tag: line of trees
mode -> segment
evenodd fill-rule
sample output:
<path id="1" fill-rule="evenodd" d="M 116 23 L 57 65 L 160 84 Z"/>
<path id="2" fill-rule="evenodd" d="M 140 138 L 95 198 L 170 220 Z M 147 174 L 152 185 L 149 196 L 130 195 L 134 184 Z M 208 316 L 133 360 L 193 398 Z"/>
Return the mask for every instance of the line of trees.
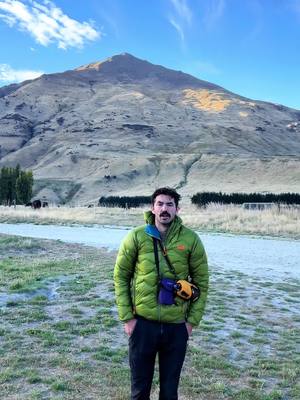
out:
<path id="1" fill-rule="evenodd" d="M 194 204 L 200 207 L 204 207 L 210 203 L 232 204 L 255 203 L 267 202 L 278 203 L 282 203 L 290 205 L 293 204 L 300 204 L 300 194 L 296 193 L 284 193 L 278 194 L 268 193 L 264 194 L 258 193 L 232 193 L 228 194 L 220 192 L 201 192 L 192 196 L 191 201 Z"/>
<path id="2" fill-rule="evenodd" d="M 127 196 L 110 196 L 106 197 L 102 196 L 99 200 L 98 204 L 99 206 L 110 207 L 132 208 L 134 208 L 138 207 L 142 205 L 146 205 L 151 204 L 151 196 L 135 196 L 131 197 Z"/>
<path id="3" fill-rule="evenodd" d="M 0 175 L 0 204 L 5 205 L 11 206 L 13 204 L 25 204 L 29 202 L 32 196 L 33 180 L 33 175 L 32 171 L 25 171 L 21 170 L 19 164 L 15 168 L 11 167 L 2 167 Z"/>

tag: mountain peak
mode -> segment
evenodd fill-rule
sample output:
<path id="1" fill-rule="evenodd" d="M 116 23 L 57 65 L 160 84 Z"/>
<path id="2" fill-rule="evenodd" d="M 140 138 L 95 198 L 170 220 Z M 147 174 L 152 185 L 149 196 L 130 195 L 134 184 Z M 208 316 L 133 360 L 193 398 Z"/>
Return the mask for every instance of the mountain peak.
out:
<path id="1" fill-rule="evenodd" d="M 125 53 L 118 54 L 110 57 L 102 61 L 93 62 L 79 67 L 75 69 L 75 71 L 96 70 L 98 71 L 104 67 L 113 68 L 117 66 L 118 68 L 123 67 L 121 68 L 126 68 L 132 67 L 143 64 L 150 64 L 149 62 L 139 59 L 128 53 L 124 52 Z"/>
<path id="2" fill-rule="evenodd" d="M 121 83 L 126 83 L 142 81 L 146 81 L 169 87 L 177 87 L 202 88 L 216 90 L 221 89 L 219 86 L 203 81 L 181 71 L 177 71 L 158 65 L 153 64 L 145 60 L 140 59 L 128 53 L 122 53 L 108 58 L 103 61 L 99 61 L 87 64 L 75 69 L 76 72 L 86 74 L 95 74 L 105 80 L 113 81 L 117 81 Z"/>

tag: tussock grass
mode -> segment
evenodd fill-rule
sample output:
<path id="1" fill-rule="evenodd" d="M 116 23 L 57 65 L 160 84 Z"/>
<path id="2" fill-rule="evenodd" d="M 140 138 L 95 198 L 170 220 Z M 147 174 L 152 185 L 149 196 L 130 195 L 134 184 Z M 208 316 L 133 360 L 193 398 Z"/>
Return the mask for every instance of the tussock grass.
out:
<path id="1" fill-rule="evenodd" d="M 100 224 L 123 225 L 134 226 L 132 225 L 143 223 L 143 209 L 130 209 L 128 210 L 115 207 L 116 208 L 96 207 L 92 208 L 82 207 L 55 207 L 43 208 L 35 210 L 24 206 L 17 206 L 17 208 L 0 206 L 0 222 L 21 223 L 52 224 Z"/>
<path id="2" fill-rule="evenodd" d="M 206 208 L 201 209 L 192 205 L 184 205 L 179 214 L 186 225 L 202 231 L 231 233 L 238 234 L 265 235 L 287 237 L 298 239 L 300 238 L 300 208 L 281 208 L 280 212 L 277 208 L 265 210 L 245 210 L 241 206 L 231 205 L 227 205 L 211 204 Z M 143 212 L 149 208 L 133 208 L 128 210 L 119 208 L 93 207 L 95 208 L 77 207 L 52 207 L 35 210 L 22 206 L 12 207 L 6 207 L 0 206 L 0 222 L 18 223 L 23 222 L 42 224 L 92 224 L 126 226 L 135 226 L 144 223 L 143 218 Z"/>
<path id="3" fill-rule="evenodd" d="M 190 226 L 202 230 L 206 230 L 220 232 L 228 232 L 238 234 L 251 234 L 277 236 L 287 237 L 300 238 L 300 208 L 283 208 L 279 211 L 276 207 L 264 210 L 247 210 L 235 205 L 226 205 L 212 204 L 205 209 L 200 209 L 192 206 L 186 211 L 183 210 L 182 217 L 185 223 Z"/>

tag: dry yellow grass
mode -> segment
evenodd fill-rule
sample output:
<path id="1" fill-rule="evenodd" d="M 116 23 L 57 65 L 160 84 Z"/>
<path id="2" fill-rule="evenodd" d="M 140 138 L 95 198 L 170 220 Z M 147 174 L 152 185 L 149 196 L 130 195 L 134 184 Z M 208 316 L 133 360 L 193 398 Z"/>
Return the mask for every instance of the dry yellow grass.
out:
<path id="1" fill-rule="evenodd" d="M 231 104 L 231 100 L 225 98 L 221 93 L 211 92 L 207 90 L 197 90 L 187 89 L 183 90 L 184 98 L 183 104 L 190 104 L 196 108 L 206 111 L 219 112 L 224 110 Z"/>
<path id="2" fill-rule="evenodd" d="M 219 232 L 229 232 L 237 234 L 253 234 L 288 237 L 300 238 L 300 208 L 281 208 L 279 211 L 277 207 L 267 210 L 244 210 L 241 206 L 212 204 L 204 210 L 195 207 L 193 212 L 192 206 L 187 214 L 185 211 L 182 215 L 184 222 L 188 225 L 198 229 L 209 230 Z"/>
<path id="3" fill-rule="evenodd" d="M 279 212 L 277 208 L 262 211 L 244 210 L 241 206 L 212 204 L 205 209 L 200 209 L 192 205 L 185 205 L 179 214 L 186 225 L 199 230 L 217 232 L 225 232 L 237 234 L 252 234 L 300 238 L 300 208 L 282 208 Z M 22 206 L 14 207 L 0 207 L 0 222 L 28 222 L 40 224 L 77 224 L 92 224 L 126 226 L 135 226 L 143 223 L 143 213 L 147 208 L 126 209 L 98 207 L 93 208 L 77 207 L 52 207 L 36 210 Z"/>
<path id="4" fill-rule="evenodd" d="M 71 224 L 100 224 L 123 225 L 134 225 L 143 222 L 142 212 L 141 209 L 133 209 L 127 210 L 119 208 L 93 207 L 94 208 L 80 207 L 55 207 L 43 208 L 35 210 L 24 206 L 10 207 L 2 207 L 0 209 L 0 220 L 7 222 L 30 222 L 40 224 L 54 223 Z"/>
<path id="5" fill-rule="evenodd" d="M 225 97 L 223 93 L 219 93 L 214 91 L 210 91 L 205 89 L 200 89 L 196 90 L 190 89 L 184 89 L 183 92 L 183 104 L 187 105 L 191 105 L 196 108 L 202 110 L 210 112 L 221 112 L 225 110 L 229 105 L 233 103 L 238 104 L 241 106 L 246 106 L 246 110 L 250 107 L 255 107 L 255 103 L 240 100 L 232 99 Z M 250 114 L 246 111 L 239 111 L 239 115 L 245 118 Z"/>

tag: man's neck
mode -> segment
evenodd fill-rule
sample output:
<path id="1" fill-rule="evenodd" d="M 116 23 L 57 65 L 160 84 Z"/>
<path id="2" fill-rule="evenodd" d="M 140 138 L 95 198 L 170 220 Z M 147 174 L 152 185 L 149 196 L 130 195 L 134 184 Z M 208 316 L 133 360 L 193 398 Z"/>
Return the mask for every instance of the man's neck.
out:
<path id="1" fill-rule="evenodd" d="M 155 222 L 155 225 L 159 232 L 160 232 L 162 239 L 164 239 L 166 237 L 168 229 L 170 225 L 167 225 L 161 224 L 157 222 Z"/>

